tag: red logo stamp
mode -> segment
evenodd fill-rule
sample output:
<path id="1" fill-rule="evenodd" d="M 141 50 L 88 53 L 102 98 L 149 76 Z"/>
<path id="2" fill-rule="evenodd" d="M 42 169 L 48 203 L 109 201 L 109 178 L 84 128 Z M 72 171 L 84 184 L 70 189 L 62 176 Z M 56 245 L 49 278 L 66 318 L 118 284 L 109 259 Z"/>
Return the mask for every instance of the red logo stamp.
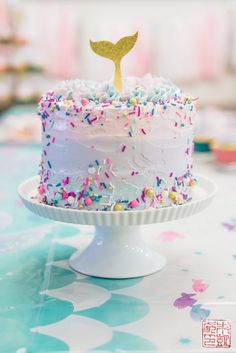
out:
<path id="1" fill-rule="evenodd" d="M 231 324 L 229 320 L 222 320 L 206 319 L 202 321 L 202 347 L 207 348 L 230 348 L 231 346 Z"/>

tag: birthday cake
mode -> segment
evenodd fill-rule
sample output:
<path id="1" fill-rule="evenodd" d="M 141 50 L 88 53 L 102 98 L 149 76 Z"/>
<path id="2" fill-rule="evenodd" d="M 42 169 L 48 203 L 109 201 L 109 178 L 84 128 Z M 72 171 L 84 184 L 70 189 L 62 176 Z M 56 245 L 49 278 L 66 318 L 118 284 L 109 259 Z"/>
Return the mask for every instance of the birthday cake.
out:
<path id="1" fill-rule="evenodd" d="M 117 91 L 111 82 L 100 83 L 91 81 L 79 80 L 65 81 L 61 83 L 52 91 L 47 92 L 40 100 L 38 112 L 41 118 L 42 126 L 42 157 L 38 190 L 41 202 L 56 206 L 77 209 L 104 211 L 120 211 L 139 210 L 180 205 L 192 199 L 195 181 L 192 172 L 193 133 L 196 112 L 194 99 L 186 95 L 170 81 L 165 79 L 147 75 L 141 78 L 130 77 L 124 80 L 122 92 Z"/>

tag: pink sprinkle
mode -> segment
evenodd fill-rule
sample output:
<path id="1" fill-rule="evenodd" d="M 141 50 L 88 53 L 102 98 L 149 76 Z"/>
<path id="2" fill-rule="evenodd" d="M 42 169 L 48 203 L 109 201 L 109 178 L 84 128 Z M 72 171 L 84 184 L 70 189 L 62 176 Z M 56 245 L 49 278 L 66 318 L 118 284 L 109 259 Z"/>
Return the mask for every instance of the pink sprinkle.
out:
<path id="1" fill-rule="evenodd" d="M 146 135 L 146 133 L 144 129 L 143 128 L 141 129 L 142 133 Z"/>
<path id="2" fill-rule="evenodd" d="M 182 117 L 180 113 L 177 111 L 176 110 L 176 115 L 180 117 Z"/>
<path id="3" fill-rule="evenodd" d="M 126 145 L 123 145 L 122 150 L 122 152 L 124 152 L 126 148 Z"/>
<path id="4" fill-rule="evenodd" d="M 107 178 L 109 178 L 109 174 L 107 172 L 103 173 L 105 174 Z"/>
<path id="5" fill-rule="evenodd" d="M 141 110 L 139 105 L 138 108 L 138 116 L 140 116 Z"/>
<path id="6" fill-rule="evenodd" d="M 106 107 L 111 105 L 111 103 L 106 103 L 102 104 L 102 107 Z"/>
<path id="7" fill-rule="evenodd" d="M 62 179 L 62 181 L 63 185 L 67 185 L 69 182 L 69 177 L 68 176 L 64 179 Z"/>
<path id="8" fill-rule="evenodd" d="M 52 138 L 51 142 L 54 143 L 55 141 L 55 137 L 52 137 Z"/>
<path id="9" fill-rule="evenodd" d="M 74 129 L 75 126 L 73 122 L 70 122 L 70 124 Z"/>
<path id="10" fill-rule="evenodd" d="M 88 104 L 88 100 L 86 98 L 82 98 L 81 100 L 81 104 L 84 106 L 86 106 Z"/>
<path id="11" fill-rule="evenodd" d="M 110 159 L 107 159 L 106 161 L 109 166 L 111 163 Z"/>
<path id="12" fill-rule="evenodd" d="M 129 115 L 131 115 L 135 114 L 135 111 L 131 111 L 130 113 L 129 111 Z"/>
<path id="13" fill-rule="evenodd" d="M 128 122 L 125 124 L 124 125 L 125 128 L 129 126 L 130 123 Z"/>
<path id="14" fill-rule="evenodd" d="M 175 121 L 175 127 L 179 126 L 178 125 L 177 121 L 176 123 Z"/>
<path id="15" fill-rule="evenodd" d="M 169 175 L 169 177 L 172 177 L 173 176 L 173 172 L 172 171 Z"/>
<path id="16" fill-rule="evenodd" d="M 64 191 L 62 194 L 62 199 L 64 200 L 68 198 L 68 194 Z"/>
<path id="17" fill-rule="evenodd" d="M 146 189 L 145 187 L 142 192 L 141 198 L 144 203 L 146 203 L 145 193 Z"/>
<path id="18" fill-rule="evenodd" d="M 99 118 L 97 117 L 94 118 L 90 120 L 91 123 L 97 120 Z"/>
<path id="19" fill-rule="evenodd" d="M 133 170 L 131 174 L 133 176 L 135 173 Z"/>
<path id="20" fill-rule="evenodd" d="M 139 206 L 139 202 L 136 198 L 136 200 L 131 201 L 128 206 L 132 208 L 137 208 Z"/>
<path id="21" fill-rule="evenodd" d="M 40 195 L 44 194 L 45 191 L 43 186 L 42 185 L 38 187 L 38 191 Z"/>
<path id="22" fill-rule="evenodd" d="M 85 202 L 86 205 L 89 206 L 91 205 L 93 201 L 92 200 L 90 197 L 87 197 L 84 202 Z"/>

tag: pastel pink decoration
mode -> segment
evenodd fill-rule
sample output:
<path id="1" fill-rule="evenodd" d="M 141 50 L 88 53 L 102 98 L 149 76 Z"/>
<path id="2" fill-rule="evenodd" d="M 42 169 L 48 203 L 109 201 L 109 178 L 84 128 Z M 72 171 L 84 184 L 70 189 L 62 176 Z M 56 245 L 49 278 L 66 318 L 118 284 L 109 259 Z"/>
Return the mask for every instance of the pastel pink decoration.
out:
<path id="1" fill-rule="evenodd" d="M 193 281 L 192 289 L 196 292 L 204 292 L 209 286 L 209 285 L 205 283 L 200 279 L 200 280 L 195 279 L 191 280 Z"/>
<path id="2" fill-rule="evenodd" d="M 41 184 L 38 188 L 38 191 L 40 195 L 44 194 L 45 191 L 43 186 Z"/>
<path id="3" fill-rule="evenodd" d="M 131 208 L 137 208 L 139 206 L 139 202 L 136 200 L 134 200 L 130 202 L 129 205 Z"/>
<path id="4" fill-rule="evenodd" d="M 178 239 L 186 238 L 184 237 L 186 236 L 182 234 L 175 231 L 165 231 L 160 234 L 160 237 L 163 242 L 172 242 Z"/>
<path id="5" fill-rule="evenodd" d="M 91 198 L 89 197 L 88 196 L 85 200 L 85 204 L 88 206 L 90 206 L 92 203 L 93 202 Z"/>
<path id="6" fill-rule="evenodd" d="M 68 198 L 68 194 L 64 191 L 62 194 L 62 199 L 64 200 Z"/>
<path id="7" fill-rule="evenodd" d="M 84 106 L 86 106 L 88 104 L 88 100 L 86 98 L 82 98 L 81 100 L 81 104 Z"/>
<path id="8" fill-rule="evenodd" d="M 63 185 L 67 185 L 69 182 L 69 177 L 66 177 L 66 178 L 62 180 Z"/>

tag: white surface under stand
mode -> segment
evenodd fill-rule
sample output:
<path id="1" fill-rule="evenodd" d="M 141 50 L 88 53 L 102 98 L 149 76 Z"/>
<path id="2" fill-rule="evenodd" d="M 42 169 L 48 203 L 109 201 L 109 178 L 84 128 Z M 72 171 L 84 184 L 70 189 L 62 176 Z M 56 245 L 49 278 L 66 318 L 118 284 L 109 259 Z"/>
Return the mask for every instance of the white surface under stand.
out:
<path id="1" fill-rule="evenodd" d="M 192 201 L 180 206 L 154 209 L 118 212 L 112 211 L 105 211 L 103 212 L 80 210 L 67 209 L 41 204 L 31 197 L 37 193 L 38 177 L 34 177 L 23 182 L 18 189 L 19 194 L 25 206 L 33 212 L 43 217 L 49 218 L 58 221 L 70 223 L 81 224 L 95 225 L 95 235 L 93 240 L 85 250 L 75 252 L 69 260 L 70 266 L 76 271 L 87 275 L 106 278 L 131 278 L 143 276 L 151 274 L 160 270 L 165 266 L 166 260 L 164 256 L 152 250 L 145 242 L 141 234 L 142 227 L 140 225 L 170 221 L 179 219 L 193 215 L 205 209 L 209 204 L 213 198 L 217 189 L 215 184 L 209 179 L 205 177 L 197 175 L 198 184 L 195 188 L 195 195 Z"/>

